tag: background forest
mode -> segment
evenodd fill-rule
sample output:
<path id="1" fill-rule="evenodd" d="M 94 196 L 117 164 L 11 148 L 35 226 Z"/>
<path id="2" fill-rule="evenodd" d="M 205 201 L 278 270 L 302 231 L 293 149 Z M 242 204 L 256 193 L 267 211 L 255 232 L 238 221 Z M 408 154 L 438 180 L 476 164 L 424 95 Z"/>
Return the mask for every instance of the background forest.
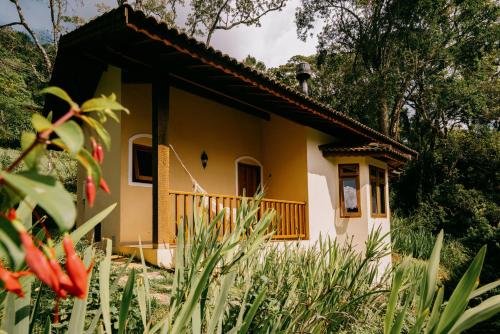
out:
<path id="1" fill-rule="evenodd" d="M 310 82 L 310 92 L 313 97 L 416 149 L 420 156 L 391 179 L 391 206 L 393 210 L 393 252 L 425 259 L 430 256 L 435 236 L 441 228 L 445 230 L 444 267 L 450 286 L 455 286 L 473 255 L 486 243 L 488 248 L 481 280 L 489 282 L 500 278 L 500 109 L 498 4 L 488 0 L 373 0 L 303 0 L 296 11 L 297 37 L 308 39 L 317 26 L 322 27 L 318 36 L 317 54 L 311 55 L 298 55 L 277 68 L 266 68 L 265 64 L 251 56 L 244 59 L 245 63 L 291 86 L 296 86 L 295 65 L 302 61 L 310 62 L 315 73 Z M 65 16 L 66 1 L 48 1 L 49 14 L 52 18 L 51 37 L 41 38 L 25 20 L 18 2 L 11 0 L 13 6 L 18 6 L 19 21 L 0 27 L 0 148 L 0 162 L 4 167 L 12 158 L 12 149 L 19 149 L 21 133 L 29 129 L 31 114 L 40 112 L 44 100 L 36 93 L 47 85 L 60 34 L 84 22 L 80 17 Z M 181 29 L 209 43 L 212 35 L 217 29 L 230 29 L 239 25 L 258 25 L 260 17 L 271 11 L 281 10 L 287 1 L 250 1 L 247 8 L 232 6 L 233 1 L 174 1 L 150 0 L 131 2 L 134 6 L 174 25 L 177 5 L 182 4 L 190 7 L 187 23 Z M 477 327 L 474 331 L 480 333 L 497 332 L 500 327 L 500 316 Z M 74 181 L 74 171 L 69 169 L 60 174 L 68 186 Z"/>

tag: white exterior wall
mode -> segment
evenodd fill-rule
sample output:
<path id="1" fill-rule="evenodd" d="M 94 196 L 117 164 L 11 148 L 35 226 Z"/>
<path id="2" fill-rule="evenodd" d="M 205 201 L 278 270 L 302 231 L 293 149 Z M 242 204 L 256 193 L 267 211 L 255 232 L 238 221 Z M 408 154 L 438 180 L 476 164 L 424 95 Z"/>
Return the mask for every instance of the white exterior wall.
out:
<path id="1" fill-rule="evenodd" d="M 308 208 L 309 240 L 303 245 L 312 245 L 321 237 L 335 238 L 341 242 L 352 242 L 354 247 L 361 252 L 365 250 L 365 244 L 371 231 L 380 227 L 382 234 L 390 232 L 390 213 L 388 201 L 389 197 L 388 186 L 386 186 L 386 206 L 387 217 L 379 218 L 371 218 L 369 171 L 370 165 L 382 168 L 387 170 L 387 163 L 368 157 L 344 156 L 346 157 L 325 158 L 317 146 L 334 142 L 335 138 L 313 129 L 308 129 L 307 136 L 307 160 L 308 182 Z M 338 164 L 359 164 L 360 194 L 361 217 L 354 217 L 344 218 L 340 217 L 340 195 L 338 171 Z M 388 255 L 382 262 L 382 268 L 390 264 L 392 259 Z M 385 240 L 390 244 L 390 235 L 388 234 Z M 386 185 L 388 184 L 388 175 L 386 171 Z"/>

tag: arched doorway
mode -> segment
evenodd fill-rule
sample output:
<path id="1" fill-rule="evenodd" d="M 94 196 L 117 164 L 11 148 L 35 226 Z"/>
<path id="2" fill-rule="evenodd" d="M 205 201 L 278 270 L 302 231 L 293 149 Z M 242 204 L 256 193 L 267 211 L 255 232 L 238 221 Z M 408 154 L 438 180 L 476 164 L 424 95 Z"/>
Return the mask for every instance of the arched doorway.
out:
<path id="1" fill-rule="evenodd" d="M 251 157 L 241 157 L 236 160 L 236 176 L 237 196 L 254 196 L 261 184 L 262 180 L 262 176 L 263 172 L 261 163 L 257 160 Z"/>

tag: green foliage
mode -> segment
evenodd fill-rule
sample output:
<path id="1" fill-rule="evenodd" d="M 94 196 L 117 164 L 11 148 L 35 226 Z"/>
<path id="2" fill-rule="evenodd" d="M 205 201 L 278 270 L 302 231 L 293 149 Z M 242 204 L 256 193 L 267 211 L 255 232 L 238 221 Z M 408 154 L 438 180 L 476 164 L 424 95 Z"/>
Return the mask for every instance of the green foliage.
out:
<path id="1" fill-rule="evenodd" d="M 421 285 L 412 287 L 402 287 L 401 281 L 405 275 L 405 266 L 398 268 L 394 277 L 390 301 L 387 306 L 384 333 L 401 333 L 401 323 L 397 320 L 406 318 L 405 313 L 409 312 L 409 303 L 416 298 L 418 305 L 415 321 L 409 333 L 419 333 L 423 332 L 435 334 L 444 333 L 459 333 L 492 316 L 500 310 L 500 306 L 495 303 L 500 302 L 496 296 L 490 298 L 476 306 L 465 311 L 471 299 L 485 293 L 500 284 L 500 280 L 484 288 L 476 289 L 479 283 L 479 277 L 486 252 L 486 246 L 482 247 L 458 283 L 447 302 L 443 302 L 443 288 L 439 287 L 437 278 L 443 239 L 443 230 L 438 236 L 426 268 L 426 273 L 422 276 Z M 404 305 L 399 312 L 402 316 L 393 321 L 397 309 L 396 294 L 403 295 L 399 304 Z"/>
<path id="2" fill-rule="evenodd" d="M 266 70 L 266 66 L 262 61 L 258 60 L 254 57 L 250 55 L 248 55 L 243 61 L 244 64 L 259 71 L 263 71 L 262 72 Z"/>
<path id="3" fill-rule="evenodd" d="M 19 147 L 21 134 L 32 129 L 30 119 L 32 114 L 40 111 L 41 99 L 36 93 L 42 84 L 36 74 L 36 69 L 43 61 L 37 52 L 30 38 L 25 34 L 8 29 L 0 29 L 0 86 L 2 89 L 0 91 L 0 146 L 5 147 Z"/>
<path id="4" fill-rule="evenodd" d="M 413 117 L 424 123 L 423 128 L 434 127 L 440 130 L 456 122 L 495 122 L 498 118 L 497 97 L 492 93 L 498 90 L 497 66 L 498 8 L 494 1 L 461 1 L 457 2 L 420 0 L 416 1 L 394 0 L 361 1 L 349 0 L 304 0 L 296 13 L 298 36 L 305 39 L 318 22 L 323 28 L 318 35 L 318 59 L 319 71 L 328 73 L 334 83 L 330 93 L 332 106 L 364 121 L 390 136 L 398 138 L 402 118 Z"/>

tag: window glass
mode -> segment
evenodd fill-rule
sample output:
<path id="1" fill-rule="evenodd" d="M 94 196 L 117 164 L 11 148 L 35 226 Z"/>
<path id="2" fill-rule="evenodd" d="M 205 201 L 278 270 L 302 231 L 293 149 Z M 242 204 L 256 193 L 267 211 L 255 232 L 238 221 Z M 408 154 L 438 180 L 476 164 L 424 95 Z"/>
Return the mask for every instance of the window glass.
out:
<path id="1" fill-rule="evenodd" d="M 340 211 L 341 217 L 357 217 L 361 216 L 361 209 L 359 199 L 359 165 L 355 164 L 351 164 L 347 165 L 339 165 L 339 173 L 340 195 Z"/>
<path id="2" fill-rule="evenodd" d="M 370 176 L 371 212 L 373 216 L 378 217 L 386 217 L 386 201 L 385 174 L 385 170 L 377 167 L 370 166 Z"/>
<path id="3" fill-rule="evenodd" d="M 385 214 L 386 212 L 385 190 L 385 186 L 384 184 L 380 184 L 379 186 L 380 202 L 380 212 L 381 214 Z"/>
<path id="4" fill-rule="evenodd" d="M 152 162 L 152 150 L 150 146 L 148 146 L 137 144 L 133 144 L 133 182 L 152 183 L 152 175 L 153 171 Z"/>
<path id="5" fill-rule="evenodd" d="M 344 207 L 345 211 L 349 213 L 355 213 L 359 212 L 358 204 L 357 199 L 357 191 L 356 187 L 357 183 L 355 178 L 344 178 L 343 181 L 343 187 Z"/>
<path id="6" fill-rule="evenodd" d="M 373 180 L 370 182 L 371 188 L 371 201 L 372 213 L 378 213 L 378 209 L 377 192 L 377 185 L 375 180 Z"/>

